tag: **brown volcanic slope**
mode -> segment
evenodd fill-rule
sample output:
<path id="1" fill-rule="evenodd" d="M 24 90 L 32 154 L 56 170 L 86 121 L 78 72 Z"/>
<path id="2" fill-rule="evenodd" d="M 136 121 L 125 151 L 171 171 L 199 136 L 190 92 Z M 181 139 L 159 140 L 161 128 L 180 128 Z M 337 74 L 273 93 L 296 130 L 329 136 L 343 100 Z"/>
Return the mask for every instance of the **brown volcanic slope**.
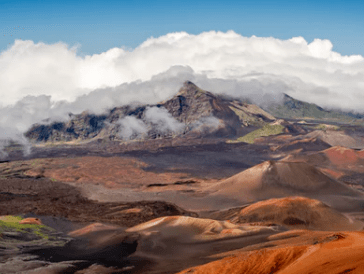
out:
<path id="1" fill-rule="evenodd" d="M 326 149 L 331 147 L 330 145 L 320 139 L 316 138 L 306 138 L 298 137 L 300 138 L 295 138 L 292 140 L 286 140 L 289 142 L 272 147 L 272 150 L 275 151 L 285 152 L 294 151 L 300 152 L 313 151 L 317 151 Z"/>
<path id="2" fill-rule="evenodd" d="M 267 248 L 251 251 L 234 253 L 234 255 L 200 266 L 187 269 L 178 274 L 194 273 L 195 274 L 264 274 L 268 273 L 283 274 L 300 274 L 304 273 L 317 274 L 334 274 L 353 273 L 357 274 L 364 273 L 364 258 L 362 255 L 364 251 L 364 232 L 345 232 L 331 233 L 299 231 L 290 231 L 288 232 L 279 234 L 268 237 L 271 245 L 276 245 L 279 247 L 271 248 Z"/>
<path id="3" fill-rule="evenodd" d="M 231 221 L 235 223 L 258 223 L 262 225 L 272 224 L 272 223 L 284 226 L 288 228 L 302 228 L 314 230 L 327 230 L 331 231 L 340 230 L 359 230 L 363 228 L 364 223 L 358 221 L 354 221 L 348 218 L 339 212 L 331 208 L 320 201 L 302 197 L 286 197 L 288 198 L 272 199 L 255 203 L 242 209 Z"/>
<path id="4" fill-rule="evenodd" d="M 161 216 L 180 215 L 185 215 L 196 216 L 196 214 L 191 212 L 186 211 L 176 205 L 162 201 L 143 201 L 111 203 L 101 203 L 87 199 L 81 195 L 80 190 L 75 187 L 59 182 L 53 182 L 44 178 L 38 179 L 13 179 L 0 179 L 0 215 L 10 215 L 32 213 L 37 215 L 63 217 L 76 222 L 100 222 L 111 223 L 123 226 L 132 226 Z"/>
<path id="5" fill-rule="evenodd" d="M 320 130 L 315 130 L 315 131 L 308 133 L 306 136 L 310 138 L 318 138 L 332 146 L 342 146 L 350 148 L 359 149 L 363 149 L 364 147 L 364 138 L 360 136 L 352 136 L 343 131 L 328 130 L 324 131 Z"/>
<path id="6" fill-rule="evenodd" d="M 241 203 L 246 203 L 273 198 L 292 196 L 302 196 L 314 198 L 324 202 L 337 209 L 344 210 L 361 210 L 363 205 L 364 199 L 363 194 L 329 177 L 316 168 L 304 162 L 266 161 L 227 179 L 211 187 L 209 190 L 214 192 L 209 197 L 234 200 Z"/>
<path id="7" fill-rule="evenodd" d="M 309 151 L 315 152 L 327 149 L 331 147 L 344 147 L 352 149 L 364 149 L 364 138 L 360 134 L 362 133 L 340 131 L 334 130 L 316 130 L 304 135 L 294 136 L 290 138 L 286 138 L 285 143 L 279 142 L 273 138 L 267 141 L 272 143 L 271 150 L 282 155 L 293 154 L 308 154 Z M 320 165 L 321 165 L 320 160 L 319 160 L 314 163 Z"/>

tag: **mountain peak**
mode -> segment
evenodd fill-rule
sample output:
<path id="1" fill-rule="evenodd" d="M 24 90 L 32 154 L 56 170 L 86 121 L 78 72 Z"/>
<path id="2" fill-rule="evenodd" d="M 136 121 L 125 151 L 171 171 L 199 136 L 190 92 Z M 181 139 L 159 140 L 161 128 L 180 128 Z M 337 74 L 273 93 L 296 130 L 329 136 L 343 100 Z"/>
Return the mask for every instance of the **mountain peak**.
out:
<path id="1" fill-rule="evenodd" d="M 190 134 L 189 136 L 212 136 L 216 137 L 239 136 L 250 130 L 245 128 L 250 125 L 261 126 L 275 118 L 258 107 L 252 105 L 248 105 L 237 100 L 225 98 L 202 89 L 190 81 L 185 81 L 177 94 L 168 100 L 155 105 L 147 105 L 135 107 L 129 106 L 124 106 L 113 109 L 101 115 L 91 115 L 86 112 L 70 117 L 70 120 L 64 123 L 58 123 L 47 125 L 35 125 L 25 134 L 28 138 L 39 141 L 69 141 L 77 139 L 84 140 L 86 139 L 106 137 L 110 139 L 131 138 L 135 138 L 132 136 L 145 136 L 142 138 L 155 138 L 152 136 L 172 136 L 176 133 L 180 136 Z M 131 123 L 135 123 L 142 126 L 144 131 L 140 133 L 132 127 Z M 183 133 L 176 132 L 177 124 L 179 128 L 184 128 Z M 156 108 L 164 108 L 157 112 Z M 154 117 L 150 117 L 153 113 Z"/>
<path id="2" fill-rule="evenodd" d="M 194 97 L 199 96 L 203 94 L 207 94 L 212 95 L 212 94 L 200 88 L 192 82 L 187 80 L 188 81 L 185 81 L 183 85 L 180 89 L 177 95 L 178 96 L 192 96 Z"/>
<path id="3" fill-rule="evenodd" d="M 184 82 L 182 87 L 180 88 L 183 89 L 187 90 L 194 89 L 199 89 L 199 87 L 192 82 L 188 80 Z"/>

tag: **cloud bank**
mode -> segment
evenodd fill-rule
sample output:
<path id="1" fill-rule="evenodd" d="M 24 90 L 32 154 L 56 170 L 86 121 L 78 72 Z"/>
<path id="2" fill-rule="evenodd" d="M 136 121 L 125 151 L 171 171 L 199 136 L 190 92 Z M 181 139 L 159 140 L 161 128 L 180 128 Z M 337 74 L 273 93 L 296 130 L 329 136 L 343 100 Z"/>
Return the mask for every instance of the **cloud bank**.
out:
<path id="1" fill-rule="evenodd" d="M 134 49 L 113 48 L 104 53 L 87 56 L 78 55 L 79 47 L 70 47 L 64 43 L 48 44 L 30 41 L 16 40 L 14 44 L 0 54 L 0 128 L 2 132 L 6 131 L 18 134 L 25 131 L 30 125 L 48 117 L 55 120 L 66 119 L 69 112 L 78 113 L 86 109 L 99 113 L 109 108 L 134 102 L 155 103 L 168 98 L 175 94 L 185 80 L 191 80 L 204 89 L 237 97 L 247 97 L 259 104 L 275 100 L 284 92 L 296 98 L 317 104 L 324 107 L 361 111 L 364 103 L 364 57 L 359 55 L 343 56 L 333 50 L 333 44 L 328 40 L 316 39 L 310 43 L 299 37 L 283 40 L 273 38 L 245 37 L 232 31 L 226 33 L 213 31 L 194 35 L 183 32 L 172 33 L 156 38 L 150 38 Z"/>
<path id="2" fill-rule="evenodd" d="M 345 99 L 344 101 L 331 98 L 318 102 L 330 106 L 358 108 L 360 104 L 354 98 L 361 94 L 364 86 L 364 59 L 361 55 L 343 56 L 333 51 L 333 44 L 328 40 L 315 39 L 311 44 L 301 37 L 283 40 L 273 38 L 245 37 L 231 31 L 225 33 L 210 31 L 195 36 L 184 32 L 172 33 L 156 38 L 150 38 L 133 50 L 129 51 L 119 48 L 113 48 L 104 53 L 81 57 L 77 53 L 78 47 L 69 48 L 66 44 L 60 43 L 50 45 L 42 43 L 35 44 L 31 41 L 16 40 L 14 44 L 0 55 L 0 89 L 3 95 L 1 101 L 3 105 L 13 104 L 27 95 L 50 95 L 53 101 L 65 100 L 71 101 L 96 89 L 118 86 L 136 81 L 149 81 L 154 76 L 164 72 L 173 66 L 188 66 L 197 74 L 204 75 L 209 78 L 230 79 L 248 82 L 255 79 L 264 85 L 278 80 L 286 84 L 292 95 L 303 97 L 314 96 L 313 101 L 323 98 L 328 94 L 334 94 Z M 263 88 L 269 89 L 270 85 Z"/>
<path id="3" fill-rule="evenodd" d="M 141 139 L 149 134 L 153 134 L 157 136 L 171 136 L 180 134 L 186 131 L 194 131 L 207 133 L 216 129 L 221 125 L 219 119 L 213 116 L 209 116 L 203 117 L 199 120 L 189 124 L 188 125 L 180 122 L 173 118 L 171 114 L 163 107 L 152 106 L 147 108 L 143 117 L 139 119 L 134 116 L 123 117 L 116 123 L 118 127 L 117 131 L 120 137 L 125 140 Z"/>

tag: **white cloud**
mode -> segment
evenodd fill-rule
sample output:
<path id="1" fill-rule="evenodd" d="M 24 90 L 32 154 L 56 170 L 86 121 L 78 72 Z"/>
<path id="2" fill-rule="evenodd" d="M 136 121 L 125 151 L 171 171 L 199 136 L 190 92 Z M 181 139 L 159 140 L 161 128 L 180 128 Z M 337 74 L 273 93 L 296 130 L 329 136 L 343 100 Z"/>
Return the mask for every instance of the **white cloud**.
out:
<path id="1" fill-rule="evenodd" d="M 214 129 L 218 128 L 221 124 L 219 119 L 211 115 L 211 116 L 202 117 L 199 121 L 195 122 L 193 126 L 196 127 L 204 127 Z"/>
<path id="2" fill-rule="evenodd" d="M 122 138 L 126 140 L 138 138 L 142 136 L 143 134 L 147 133 L 147 125 L 141 120 L 133 116 L 128 116 L 126 117 L 121 119 L 118 123 L 121 127 L 119 133 L 119 134 Z"/>
<path id="3" fill-rule="evenodd" d="M 127 116 L 122 118 L 116 123 L 120 125 L 120 127 L 118 131 L 121 138 L 125 140 L 144 138 L 148 132 L 156 133 L 161 135 L 170 133 L 173 134 L 183 133 L 186 129 L 201 132 L 210 132 L 216 130 L 221 124 L 219 119 L 211 115 L 209 116 L 203 117 L 199 120 L 191 124 L 187 125 L 178 121 L 163 107 L 158 107 L 155 106 L 151 107 L 147 107 L 142 118 L 140 120 L 134 116 Z"/>
<path id="4" fill-rule="evenodd" d="M 33 123 L 49 117 L 66 119 L 68 112 L 78 113 L 87 108 L 97 113 L 114 106 L 122 105 L 137 101 L 150 104 L 158 102 L 174 95 L 185 80 L 190 80 L 205 89 L 234 96 L 243 97 L 247 96 L 257 103 L 262 103 L 277 98 L 280 92 L 285 92 L 298 99 L 316 103 L 325 107 L 339 107 L 361 111 L 364 103 L 364 57 L 359 55 L 343 56 L 333 50 L 333 44 L 328 40 L 315 39 L 311 44 L 301 37 L 296 37 L 286 40 L 256 37 L 245 37 L 231 31 L 225 33 L 212 31 L 194 35 L 182 32 L 149 39 L 133 50 L 128 51 L 121 48 L 114 48 L 100 54 L 82 57 L 77 54 L 78 47 L 70 48 L 65 43 L 47 44 L 18 40 L 7 50 L 0 53 L 0 106 L 0 128 L 12 128 L 14 132 L 22 132 Z"/>
<path id="5" fill-rule="evenodd" d="M 67 45 L 60 43 L 51 45 L 47 45 L 42 43 L 35 44 L 31 41 L 26 41 L 16 40 L 13 46 L 0 54 L 0 89 L 3 95 L 1 102 L 6 105 L 14 103 L 27 95 L 51 95 L 53 100 L 71 99 L 70 93 L 74 93 L 76 96 L 82 94 L 77 77 L 77 65 L 81 59 L 77 56 L 75 51 L 67 47 Z"/>
<path id="6" fill-rule="evenodd" d="M 80 95 L 89 93 L 91 90 L 108 87 L 114 87 L 137 80 L 146 81 L 176 65 L 183 66 L 190 66 L 196 73 L 205 75 L 210 78 L 234 79 L 244 81 L 247 75 L 254 73 L 261 76 L 272 75 L 278 79 L 285 81 L 289 78 L 298 79 L 306 84 L 328 89 L 334 93 L 345 94 L 349 86 L 351 92 L 357 92 L 363 89 L 364 59 L 361 55 L 344 56 L 332 51 L 333 45 L 329 40 L 316 39 L 308 44 L 303 37 L 295 37 L 288 40 L 281 40 L 270 37 L 266 38 L 256 37 L 244 37 L 232 31 L 224 33 L 211 31 L 195 35 L 184 33 L 172 33 L 156 38 L 151 38 L 147 40 L 134 50 L 129 51 L 119 48 L 113 48 L 104 53 L 81 57 L 77 55 L 77 48 L 69 48 L 63 43 L 49 45 L 42 43 L 35 44 L 31 41 L 16 40 L 13 46 L 0 54 L 0 89 L 5 95 L 2 99 L 2 104 L 12 104 L 26 95 L 51 95 L 53 100 L 74 100 Z M 351 102 L 344 105 L 357 107 L 359 104 L 348 98 Z M 339 104 L 335 100 L 327 103 L 335 106 Z"/>
<path id="7" fill-rule="evenodd" d="M 361 55 L 343 56 L 333 51 L 333 44 L 328 40 L 315 39 L 311 44 L 301 37 L 295 37 L 288 40 L 281 40 L 270 37 L 266 38 L 256 37 L 244 37 L 232 31 L 224 33 L 211 31 L 195 35 L 191 35 L 187 33 L 172 33 L 156 38 L 150 38 L 132 51 L 127 51 L 121 48 L 113 48 L 104 53 L 81 57 L 77 55 L 77 48 L 69 48 L 63 43 L 49 45 L 42 43 L 35 44 L 31 41 L 16 40 L 13 46 L 0 54 L 0 89 L 4 95 L 2 99 L 2 104 L 12 104 L 26 95 L 51 95 L 53 100 L 75 100 L 78 96 L 88 93 L 93 90 L 108 87 L 116 87 L 124 83 L 128 83 L 139 80 L 146 81 L 174 66 L 189 66 L 198 74 L 204 75 L 210 78 L 233 79 L 245 82 L 247 75 L 255 74 L 258 80 L 267 76 L 271 76 L 286 83 L 295 79 L 302 81 L 305 85 L 327 89 L 331 92 L 339 95 L 345 102 L 333 100 L 322 102 L 332 106 L 351 106 L 357 109 L 361 104 L 351 97 L 346 96 L 348 92 L 354 95 L 363 90 L 364 59 Z M 314 88 L 306 90 L 291 90 L 303 97 L 314 95 Z"/>
<path id="8" fill-rule="evenodd" d="M 177 132 L 182 132 L 185 126 L 183 123 L 181 123 L 172 117 L 172 116 L 168 111 L 167 109 L 160 107 L 162 108 L 155 107 L 151 107 L 146 110 L 145 115 L 145 120 L 150 123 L 157 129 L 162 133 L 170 132 L 179 133 Z"/>
<path id="9" fill-rule="evenodd" d="M 160 134 L 171 133 L 180 133 L 184 131 L 185 125 L 177 121 L 165 108 L 161 107 L 148 107 L 143 116 L 141 120 L 133 116 L 128 116 L 121 119 L 117 122 L 120 126 L 119 133 L 120 137 L 125 140 L 142 138 L 151 130 L 155 132 Z"/>

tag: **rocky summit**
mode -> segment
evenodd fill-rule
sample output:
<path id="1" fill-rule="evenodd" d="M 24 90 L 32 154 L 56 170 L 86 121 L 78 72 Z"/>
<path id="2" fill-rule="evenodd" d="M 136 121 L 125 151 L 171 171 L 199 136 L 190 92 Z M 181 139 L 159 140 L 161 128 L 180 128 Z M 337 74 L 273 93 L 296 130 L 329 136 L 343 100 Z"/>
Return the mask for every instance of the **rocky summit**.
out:
<path id="1" fill-rule="evenodd" d="M 116 107 L 101 115 L 96 115 L 86 111 L 80 114 L 71 114 L 68 122 L 54 122 L 50 124 L 35 124 L 24 135 L 31 140 L 39 142 L 45 142 L 99 139 L 120 140 L 170 138 L 178 136 L 197 137 L 231 137 L 240 135 L 274 120 L 274 117 L 256 105 L 246 103 L 240 100 L 228 98 L 203 90 L 190 81 L 186 81 L 175 96 L 163 102 L 153 105 L 127 105 Z"/>

